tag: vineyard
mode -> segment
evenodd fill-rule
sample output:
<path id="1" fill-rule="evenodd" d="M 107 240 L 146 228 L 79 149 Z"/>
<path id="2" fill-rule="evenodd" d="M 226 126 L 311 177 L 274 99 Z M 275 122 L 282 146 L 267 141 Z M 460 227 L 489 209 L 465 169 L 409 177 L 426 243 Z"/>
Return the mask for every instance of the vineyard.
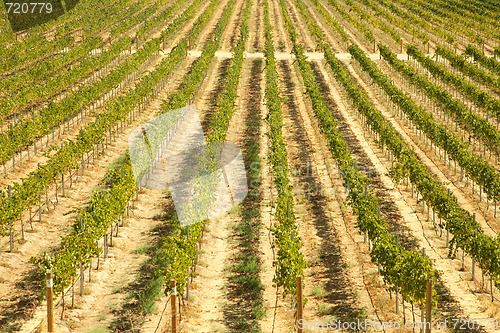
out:
<path id="1" fill-rule="evenodd" d="M 500 326 L 500 3 L 495 0 L 143 0 L 63 1 L 43 4 L 6 3 L 0 7 L 0 332 L 71 332 L 92 333 L 115 332 L 324 332 L 336 330 L 347 332 L 499 332 Z"/>

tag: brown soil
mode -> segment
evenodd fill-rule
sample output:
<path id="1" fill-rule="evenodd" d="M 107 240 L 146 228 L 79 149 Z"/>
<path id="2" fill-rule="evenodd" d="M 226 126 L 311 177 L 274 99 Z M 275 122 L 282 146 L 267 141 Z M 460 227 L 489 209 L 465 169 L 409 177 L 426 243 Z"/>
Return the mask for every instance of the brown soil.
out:
<path id="1" fill-rule="evenodd" d="M 290 55 L 291 47 L 278 0 L 269 0 L 270 21 L 274 28 L 274 44 L 279 53 L 278 68 L 284 100 L 283 130 L 294 189 L 295 210 L 308 268 L 304 271 L 306 304 L 303 317 L 308 321 L 329 321 L 333 318 L 344 321 L 368 318 L 380 321 L 419 321 L 420 311 L 405 303 L 396 315 L 394 294 L 390 293 L 370 259 L 370 250 L 356 226 L 356 219 L 347 203 L 342 180 L 314 114 L 298 69 Z M 264 62 L 260 53 L 244 60 L 234 115 L 231 121 L 226 140 L 242 147 L 247 163 L 249 146 L 257 142 L 262 166 L 262 179 L 258 198 L 248 199 L 238 207 L 207 223 L 195 278 L 190 286 L 190 300 L 182 300 L 183 332 L 293 332 L 295 312 L 289 296 L 285 297 L 273 286 L 275 250 L 269 228 L 275 221 L 273 214 L 276 197 L 270 164 L 264 96 L 265 87 Z M 319 54 L 311 54 L 312 66 L 320 89 L 354 158 L 371 180 L 369 188 L 380 200 L 380 214 L 387 220 L 390 230 L 407 249 L 424 250 L 440 273 L 436 287 L 439 299 L 434 318 L 500 318 L 499 307 L 462 266 L 458 258 L 449 258 L 443 231 L 436 227 L 432 217 L 407 185 L 394 183 L 388 175 L 392 162 L 363 125 L 347 96 Z M 118 234 L 106 260 L 100 259 L 100 267 L 91 271 L 92 282 L 86 284 L 84 296 L 80 297 L 76 288 L 75 304 L 61 315 L 61 307 L 56 310 L 57 332 L 83 332 L 110 327 L 119 322 L 132 326 L 127 331 L 152 333 L 169 329 L 170 311 L 167 297 L 163 296 L 156 303 L 157 313 L 143 316 L 130 308 L 129 293 L 146 287 L 147 278 L 140 282 L 137 277 L 147 256 L 136 250 L 160 241 L 164 233 L 158 231 L 158 226 L 164 226 L 165 207 L 173 210 L 172 201 L 160 191 L 146 190 L 140 194 L 132 215 Z M 59 245 L 61 237 L 69 232 L 74 215 L 63 215 L 73 208 L 84 206 L 106 172 L 106 167 L 126 151 L 128 135 L 136 125 L 154 116 L 160 109 L 162 99 L 179 87 L 182 78 L 200 53 L 192 52 L 171 77 L 168 86 L 132 124 L 128 124 L 94 165 L 90 166 L 55 207 L 43 213 L 43 222 L 33 222 L 33 231 L 27 229 L 25 242 L 17 242 L 14 253 L 1 252 L 0 260 L 0 326 L 22 325 L 21 332 L 30 332 L 45 318 L 44 304 L 36 306 L 42 278 L 35 275 L 29 258 Z M 500 230 L 500 225 L 493 213 L 459 178 L 404 120 L 397 118 L 376 87 L 348 59 L 345 65 L 376 107 L 392 125 L 431 173 L 451 190 L 462 207 L 474 213 L 487 234 L 495 237 Z M 237 0 L 222 37 L 219 57 L 213 60 L 195 99 L 205 133 L 217 108 L 215 102 L 224 89 L 223 85 L 231 62 L 230 51 L 237 41 L 245 0 Z M 248 289 L 242 292 L 235 278 L 235 266 L 244 255 L 254 256 L 261 266 L 258 276 L 263 286 L 256 299 Z M 254 0 L 249 23 L 250 31 L 246 46 L 246 52 L 262 52 L 264 47 L 263 0 Z M 299 35 L 299 40 L 308 52 L 316 51 L 316 43 L 294 1 L 287 0 L 288 11 Z M 345 47 L 309 1 L 305 1 L 308 10 L 336 52 L 343 52 Z M 222 0 L 192 48 L 199 51 L 213 35 L 214 28 L 229 0 Z M 237 229 L 257 212 L 260 220 L 256 226 L 258 235 L 250 250 L 241 245 L 242 236 Z M 2 186 L 18 181 L 47 160 L 39 154 L 7 177 L 0 178 Z M 324 6 L 345 28 L 352 41 L 370 53 L 373 49 L 361 34 L 322 0 Z M 167 44 L 168 50 L 185 35 L 208 4 L 207 1 Z M 77 125 L 56 141 L 75 137 L 81 124 Z M 255 317 L 258 297 L 263 300 L 263 315 Z M 420 98 L 395 77 L 395 83 L 411 94 L 413 99 Z M 375 29 L 376 37 L 387 42 L 389 37 Z M 147 70 L 151 70 L 166 54 L 157 57 Z M 379 66 L 384 71 L 395 76 L 384 64 Z M 476 266 L 476 279 L 481 280 L 481 272 Z M 470 258 L 465 258 L 466 265 L 471 266 Z M 94 118 L 86 116 L 84 124 Z"/>
<path id="2" fill-rule="evenodd" d="M 306 115 L 309 102 L 299 99 L 300 93 L 293 87 L 299 87 L 301 83 L 288 62 L 282 60 L 279 64 L 279 70 L 284 83 L 283 95 L 287 100 L 284 116 L 285 127 L 283 131 L 284 136 L 289 138 L 287 145 L 294 186 L 294 195 L 297 199 L 296 211 L 301 222 L 300 233 L 304 243 L 303 252 L 308 261 L 308 268 L 305 273 L 306 294 L 308 301 L 305 312 L 306 321 L 329 321 L 333 316 L 342 321 L 349 321 L 359 316 L 370 315 L 373 311 L 367 298 L 361 300 L 357 294 L 364 288 L 362 282 L 348 274 L 351 265 L 360 265 L 347 259 L 346 253 L 341 248 L 340 232 L 330 221 L 343 220 L 342 212 L 338 202 L 333 201 L 330 196 L 334 191 L 335 187 L 325 175 L 326 167 L 325 162 L 321 155 L 319 141 L 315 136 L 311 122 Z"/>

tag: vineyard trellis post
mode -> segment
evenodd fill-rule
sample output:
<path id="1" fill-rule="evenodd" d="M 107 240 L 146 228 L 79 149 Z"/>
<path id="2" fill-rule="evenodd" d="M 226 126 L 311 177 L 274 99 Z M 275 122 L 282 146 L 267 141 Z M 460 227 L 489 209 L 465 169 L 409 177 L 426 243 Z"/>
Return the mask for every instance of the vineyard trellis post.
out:
<path id="1" fill-rule="evenodd" d="M 47 291 L 46 289 L 47 307 L 47 331 L 48 333 L 52 333 L 54 332 L 53 323 L 54 320 L 53 315 L 54 306 L 53 305 L 53 275 L 50 271 L 46 273 L 46 283 Z"/>
<path id="2" fill-rule="evenodd" d="M 395 293 L 395 301 L 396 315 L 399 315 L 399 309 L 398 294 L 398 290 L 396 290 Z"/>
<path id="3" fill-rule="evenodd" d="M 491 295 L 491 299 L 492 303 L 494 301 L 493 288 L 493 282 L 492 275 L 490 275 L 490 287 Z"/>
<path id="4" fill-rule="evenodd" d="M 83 296 L 84 294 L 84 273 L 83 264 L 81 264 L 80 267 L 80 296 Z"/>
<path id="5" fill-rule="evenodd" d="M 186 299 L 189 300 L 189 270 L 190 270 L 188 266 L 187 271 L 186 288 Z M 187 241 L 189 242 L 189 225 L 186 226 Z"/>
<path id="6" fill-rule="evenodd" d="M 65 177 L 63 172 L 62 175 L 62 196 L 65 197 Z"/>
<path id="7" fill-rule="evenodd" d="M 420 321 L 421 323 L 420 328 L 421 326 L 420 332 L 423 333 L 424 333 L 425 318 L 424 315 L 424 306 L 422 303 L 421 308 L 421 317 Z M 425 256 L 425 247 L 423 247 L 422 250 L 422 256 L 426 257 Z"/>
<path id="8" fill-rule="evenodd" d="M 430 333 L 431 331 L 431 321 L 432 301 L 432 283 L 429 279 L 429 281 L 427 281 L 426 290 L 426 321 L 425 325 L 426 329 L 425 331 L 426 333 Z"/>
<path id="9" fill-rule="evenodd" d="M 303 316 L 303 300 L 302 285 L 302 281 L 303 277 L 299 274 L 297 277 L 297 323 L 298 323 L 302 322 Z M 298 325 L 298 333 L 302 333 L 303 332 L 302 328 Z"/>
<path id="10" fill-rule="evenodd" d="M 399 315 L 399 305 L 398 296 L 399 292 L 398 294 L 398 289 L 396 289 L 395 292 L 395 301 L 396 315 Z M 400 236 L 396 235 L 396 245 L 398 245 L 399 241 L 399 237 Z"/>
<path id="11" fill-rule="evenodd" d="M 107 246 L 107 233 L 104 237 L 104 245 L 103 243 L 104 251 L 104 257 L 106 260 L 107 256 L 108 249 Z"/>
<path id="12" fill-rule="evenodd" d="M 13 242 L 14 244 L 13 236 L 14 238 L 13 231 L 13 222 L 11 219 L 10 226 L 10 251 L 12 254 L 13 250 L 13 246 L 14 248 Z M 12 189 L 11 185 L 8 185 L 8 193 L 9 203 L 11 203 L 12 197 Z"/>
<path id="13" fill-rule="evenodd" d="M 176 280 L 171 278 L 170 282 L 170 286 L 172 290 L 171 297 L 171 309 L 172 321 L 171 325 L 172 329 L 172 333 L 177 333 L 177 324 L 176 305 L 177 290 L 176 287 Z"/>
<path id="14" fill-rule="evenodd" d="M 40 191 L 38 196 L 39 206 L 39 211 L 38 209 L 39 217 L 39 222 L 42 222 L 42 210 L 41 197 L 41 193 Z"/>
<path id="15" fill-rule="evenodd" d="M 472 279 L 474 282 L 475 278 L 475 258 L 476 257 L 472 256 Z"/>

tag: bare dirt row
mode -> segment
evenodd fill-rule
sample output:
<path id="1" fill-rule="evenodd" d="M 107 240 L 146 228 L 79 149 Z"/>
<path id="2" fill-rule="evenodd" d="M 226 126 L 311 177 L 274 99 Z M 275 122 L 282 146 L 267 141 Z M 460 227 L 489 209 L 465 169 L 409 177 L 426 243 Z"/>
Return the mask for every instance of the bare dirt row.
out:
<path id="1" fill-rule="evenodd" d="M 472 318 L 473 317 L 477 314 L 473 307 L 470 307 L 470 302 L 473 303 L 475 302 L 474 297 L 471 298 L 469 297 L 472 293 L 462 284 L 461 288 L 465 289 L 464 296 L 460 294 L 455 294 L 456 298 L 461 298 L 461 305 L 466 309 L 465 313 L 468 314 L 472 314 Z M 401 219 L 401 214 L 397 212 L 398 208 L 394 213 L 397 215 L 392 215 L 391 211 L 395 211 L 391 209 L 390 208 L 388 213 L 387 210 L 384 214 L 384 200 L 382 200 L 382 205 L 381 203 L 382 209 L 382 215 L 386 215 L 389 221 L 395 221 L 394 220 L 394 218 L 399 219 Z M 397 232 L 397 229 L 402 229 L 404 232 L 406 229 L 406 233 L 408 234 L 408 240 L 409 242 L 413 237 L 414 231 L 410 229 L 413 232 L 408 232 L 408 228 L 405 224 L 407 223 L 403 223 L 403 225 L 398 226 L 396 226 L 396 230 L 393 230 Z M 381 192 L 385 192 L 393 186 L 388 178 L 389 181 L 385 184 L 386 190 L 384 191 L 380 191 L 380 188 L 377 192 L 378 196 L 382 198 L 383 198 L 383 196 Z M 488 308 L 487 304 L 483 304 L 481 308 L 483 312 L 485 308 Z M 446 258 L 445 260 L 446 254 L 445 254 L 441 257 L 444 263 L 445 261 L 446 263 Z M 459 313 L 461 312 L 454 311 L 455 316 L 461 314 Z M 449 281 L 454 281 L 456 280 L 450 279 L 444 279 L 443 280 Z M 383 188 L 385 186 L 380 186 L 380 184 L 376 184 L 378 188 L 382 187 Z M 391 223 L 391 224 L 393 228 L 395 227 L 392 222 Z M 393 205 L 394 207 L 394 204 L 390 204 L 389 206 Z M 405 217 L 407 216 L 405 213 Z M 397 217 L 399 214 L 399 218 Z M 414 240 L 410 241 L 414 242 Z M 350 139 L 349 142 L 351 142 Z M 389 213 L 389 215 L 386 214 Z M 378 109 L 378 104 L 377 107 Z"/>
<path id="2" fill-rule="evenodd" d="M 71 225 L 71 218 L 61 216 L 71 208 L 83 206 L 88 199 L 91 191 L 99 182 L 106 171 L 106 166 L 117 159 L 117 157 L 124 153 L 128 145 L 127 141 L 128 133 L 133 129 L 133 125 L 127 125 L 123 134 L 117 138 L 113 139 L 114 143 L 111 149 L 107 149 L 103 158 L 97 159 L 97 163 L 86 171 L 84 178 L 74 187 L 62 201 L 71 201 L 64 205 L 57 206 L 55 210 L 43 215 L 43 222 L 39 224 L 33 223 L 36 232 L 27 235 L 27 242 L 20 245 L 14 254 L 5 253 L 5 260 L 2 268 L 6 268 L 6 274 L 2 274 L 2 287 L 10 291 L 11 296 L 6 295 L 2 308 L 2 316 L 10 326 L 14 324 L 13 318 L 22 319 L 32 311 L 38 290 L 27 288 L 22 289 L 27 283 L 31 282 L 27 272 L 34 268 L 26 262 L 32 256 L 37 256 L 40 252 L 58 244 L 61 236 L 68 232 L 67 227 Z M 135 123 L 149 119 L 158 111 L 161 104 L 161 98 L 159 98 L 145 111 Z M 188 70 L 191 59 L 182 66 L 183 70 L 177 71 L 174 76 L 178 76 L 174 80 L 179 80 Z M 162 94 L 163 98 L 178 86 L 170 85 Z M 110 280 L 108 286 L 113 286 L 113 280 Z M 155 63 L 148 70 L 153 70 Z M 30 305 L 27 307 L 27 300 Z M 17 283 L 18 287 L 14 287 Z"/>
<path id="3" fill-rule="evenodd" d="M 274 251 L 268 227 L 273 223 L 274 194 L 268 152 L 265 120 L 263 60 L 247 59 L 244 63 L 238 91 L 237 110 L 231 122 L 226 140 L 241 146 L 248 164 L 252 148 L 259 150 L 261 183 L 255 198 L 250 198 L 236 209 L 208 222 L 194 282 L 191 286 L 189 301 L 185 301 L 183 327 L 186 332 L 235 332 L 251 330 L 266 332 L 285 332 L 294 330 L 294 314 L 289 297 L 284 299 L 273 286 L 274 268 Z M 298 69 L 291 60 L 280 60 L 278 69 L 284 98 L 284 132 L 288 149 L 296 210 L 308 265 L 305 274 L 307 304 L 304 317 L 309 321 L 353 321 L 360 319 L 411 321 L 419 320 L 419 308 L 411 313 L 406 303 L 402 314 L 396 314 L 394 294 L 388 292 L 369 256 L 369 247 L 357 230 L 355 217 L 346 204 L 342 180 L 312 112 Z M 408 249 L 424 249 L 441 273 L 436 288 L 440 297 L 436 317 L 455 318 L 498 318 L 498 308 L 462 268 L 458 259 L 450 259 L 442 233 L 426 215 L 408 187 L 394 184 L 387 174 L 392 164 L 361 121 L 339 84 L 322 61 L 314 61 L 312 65 L 322 92 L 354 157 L 373 181 L 370 187 L 380 200 L 381 214 Z M 158 228 L 172 202 L 159 191 L 146 190 L 140 194 L 133 215 L 120 231 L 109 257 L 98 270 L 92 271 L 93 282 L 88 284 L 83 297 L 76 297 L 75 304 L 58 319 L 58 329 L 67 332 L 87 332 L 111 327 L 120 320 L 131 319 L 125 331 L 155 332 L 158 327 L 168 328 L 167 297 L 161 297 L 156 304 L 159 312 L 141 317 L 127 308 L 128 296 L 135 286 L 142 288 L 136 277 L 147 257 L 141 249 L 162 238 Z M 61 235 L 68 233 L 72 218 L 62 215 L 74 207 L 82 207 L 88 200 L 92 190 L 104 175 L 107 166 L 126 151 L 128 135 L 135 125 L 150 118 L 160 110 L 162 100 L 175 90 L 195 59 L 189 56 L 170 79 L 169 85 L 133 124 L 129 124 L 95 165 L 90 167 L 55 209 L 43 214 L 43 222 L 34 224 L 34 233 L 27 233 L 26 243 L 19 245 L 13 254 L 2 254 L 0 258 L 0 292 L 6 295 L 0 302 L 0 324 L 20 323 L 34 315 L 22 328 L 29 333 L 44 317 L 43 307 L 34 308 L 37 290 L 28 273 L 33 268 L 27 262 L 30 257 L 59 243 Z M 345 65 L 376 106 L 400 133 L 407 144 L 415 148 L 416 155 L 439 179 L 448 185 L 464 208 L 478 212 L 477 219 L 486 228 L 498 233 L 497 222 L 485 208 L 442 162 L 401 119 L 397 119 L 379 92 L 348 60 Z M 223 84 L 231 59 L 214 58 L 194 101 L 206 133 L 216 109 L 215 102 L 223 90 Z M 245 255 L 254 257 L 260 268 L 257 281 L 262 284 L 249 291 L 239 289 L 235 268 Z M 262 1 L 254 0 L 246 51 L 261 51 L 263 47 L 263 18 Z M 275 46 L 282 52 L 291 52 L 291 44 L 284 26 L 279 0 L 271 0 L 270 19 L 274 27 Z M 221 50 L 229 52 L 237 39 L 245 1 L 237 0 L 222 39 Z M 293 0 L 287 0 L 287 6 L 305 49 L 311 52 L 316 51 L 316 43 Z M 310 5 L 309 10 L 324 32 L 333 49 L 344 51 L 344 46 Z M 197 49 L 209 38 L 228 0 L 223 0 L 200 36 Z M 250 223 L 258 234 L 253 245 L 245 248 L 240 228 Z M 342 21 L 354 42 L 369 51 L 372 46 L 367 44 L 354 28 Z M 34 158 L 15 176 L 19 178 L 43 160 Z M 194 17 L 173 40 L 187 33 Z M 67 138 L 78 133 L 75 128 Z M 247 296 L 252 290 L 257 296 Z"/>

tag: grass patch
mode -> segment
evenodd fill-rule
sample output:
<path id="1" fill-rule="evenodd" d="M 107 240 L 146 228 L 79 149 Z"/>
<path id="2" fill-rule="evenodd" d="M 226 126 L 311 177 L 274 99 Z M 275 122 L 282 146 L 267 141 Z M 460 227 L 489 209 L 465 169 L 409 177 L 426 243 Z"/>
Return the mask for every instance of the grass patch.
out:
<path id="1" fill-rule="evenodd" d="M 148 284 L 147 288 L 145 292 L 139 296 L 140 304 L 140 311 L 146 314 L 151 314 L 157 312 L 156 302 L 161 296 L 163 292 L 164 278 L 162 277 L 158 277 L 151 280 Z"/>
<path id="2" fill-rule="evenodd" d="M 313 286 L 311 289 L 311 295 L 318 298 L 323 298 L 327 296 L 327 295 L 323 287 L 321 286 Z"/>
<path id="3" fill-rule="evenodd" d="M 147 253 L 147 252 L 149 248 L 150 247 L 146 244 L 142 244 L 138 245 L 138 246 L 134 252 L 136 253 L 134 254 L 143 254 Z"/>
<path id="4" fill-rule="evenodd" d="M 155 240 L 151 245 L 141 245 L 135 250 L 146 254 L 150 257 L 143 262 L 133 281 L 128 284 L 124 280 L 121 292 L 126 293 L 125 299 L 121 307 L 117 310 L 113 312 L 115 318 L 108 327 L 110 332 L 126 332 L 139 333 L 137 329 L 145 320 L 145 314 L 151 314 L 157 312 L 157 300 L 163 295 L 164 287 L 164 279 L 160 273 L 171 264 L 165 258 L 162 249 L 163 243 L 163 239 L 172 233 L 172 226 L 166 222 L 160 223 L 151 231 Z M 165 214 L 160 215 L 162 219 L 170 220 L 174 213 L 173 204 L 165 206 Z"/>
<path id="5" fill-rule="evenodd" d="M 124 287 L 124 285 L 122 284 L 117 284 L 119 285 L 115 285 L 112 289 L 112 293 L 115 294 L 120 292 Z"/>
<path id="6" fill-rule="evenodd" d="M 318 313 L 322 315 L 331 315 L 333 311 L 332 310 L 327 304 L 321 303 L 323 304 L 319 304 L 318 309 Z"/>
<path id="7" fill-rule="evenodd" d="M 95 328 L 91 330 L 87 331 L 87 333 L 110 333 L 110 332 L 107 328 L 99 327 L 100 328 Z"/>

